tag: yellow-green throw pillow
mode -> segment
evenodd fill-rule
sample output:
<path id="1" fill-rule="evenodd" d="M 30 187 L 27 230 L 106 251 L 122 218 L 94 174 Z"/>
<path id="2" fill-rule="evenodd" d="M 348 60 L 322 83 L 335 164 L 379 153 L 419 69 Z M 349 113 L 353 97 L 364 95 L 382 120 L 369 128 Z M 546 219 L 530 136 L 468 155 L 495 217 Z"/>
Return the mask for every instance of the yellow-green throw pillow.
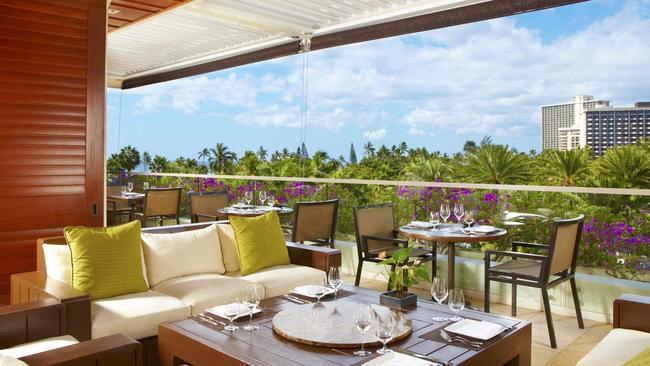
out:
<path id="1" fill-rule="evenodd" d="M 239 255 L 241 275 L 247 275 L 272 266 L 289 264 L 290 260 L 283 233 L 282 232 L 278 215 L 273 211 L 266 214 L 255 217 L 235 217 L 231 216 L 229 219 L 235 235 Z"/>
<path id="2" fill-rule="evenodd" d="M 73 287 L 85 292 L 93 299 L 98 299 L 139 292 L 143 292 L 148 290 L 143 274 L 141 254 L 141 225 L 139 221 L 134 221 L 129 223 L 117 226 L 105 228 L 101 227 L 68 227 L 64 228 L 64 234 L 70 248 L 72 257 L 72 281 Z"/>
<path id="3" fill-rule="evenodd" d="M 641 366 L 650 365 L 650 348 L 647 348 L 636 355 L 623 364 L 623 366 Z"/>

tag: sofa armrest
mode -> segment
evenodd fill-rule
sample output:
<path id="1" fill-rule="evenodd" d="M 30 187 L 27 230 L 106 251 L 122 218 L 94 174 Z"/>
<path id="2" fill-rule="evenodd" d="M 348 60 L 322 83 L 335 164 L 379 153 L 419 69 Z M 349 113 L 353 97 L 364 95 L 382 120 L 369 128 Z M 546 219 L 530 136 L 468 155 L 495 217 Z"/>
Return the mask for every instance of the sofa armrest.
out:
<path id="1" fill-rule="evenodd" d="M 341 266 L 341 250 L 322 247 L 287 242 L 287 246 L 289 253 L 291 263 L 294 264 L 312 267 L 328 272 L 331 266 Z"/>
<path id="2" fill-rule="evenodd" d="M 142 345 L 138 342 L 122 334 L 113 335 L 79 343 L 77 344 L 39 353 L 21 358 L 21 360 L 32 366 L 38 366 L 55 365 L 59 366 L 68 365 L 106 365 L 143 366 L 143 356 Z"/>
<path id="3" fill-rule="evenodd" d="M 67 334 L 71 335 L 80 341 L 91 339 L 90 302 L 90 297 L 85 293 L 79 290 L 73 288 L 64 283 L 48 278 L 44 273 L 38 272 L 25 272 L 11 275 L 11 300 L 12 304 L 20 304 L 41 299 L 52 298 L 62 303 L 65 307 L 65 321 Z"/>
<path id="4" fill-rule="evenodd" d="M 650 332 L 650 317 L 648 317 L 648 313 L 650 313 L 650 297 L 628 294 L 623 294 L 614 301 L 613 308 L 613 313 L 614 317 L 613 324 L 613 328 L 621 328 Z"/>
<path id="5" fill-rule="evenodd" d="M 65 334 L 65 314 L 63 304 L 53 299 L 46 299 L 22 304 L 9 305 L 0 307 L 0 349 L 12 347 L 17 345 L 40 340 L 46 338 L 59 336 Z"/>

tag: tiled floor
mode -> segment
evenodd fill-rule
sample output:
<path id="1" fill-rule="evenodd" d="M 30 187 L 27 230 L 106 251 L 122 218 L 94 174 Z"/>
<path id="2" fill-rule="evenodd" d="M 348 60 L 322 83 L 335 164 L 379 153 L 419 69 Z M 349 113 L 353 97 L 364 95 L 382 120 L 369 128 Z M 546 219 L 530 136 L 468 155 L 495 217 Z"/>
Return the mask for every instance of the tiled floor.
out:
<path id="1" fill-rule="evenodd" d="M 574 366 L 578 360 L 598 343 L 612 328 L 611 324 L 600 323 L 595 321 L 585 320 L 585 329 L 579 329 L 576 318 L 553 314 L 553 318 L 558 346 L 558 349 L 551 349 L 549 341 L 545 315 L 543 312 L 519 307 L 517 318 L 531 322 L 533 327 L 532 354 L 532 366 L 539 366 L 545 365 L 554 366 Z M 386 287 L 386 281 L 380 281 L 363 279 L 360 286 L 384 291 Z M 510 306 L 501 304 L 491 304 L 492 313 L 510 316 Z M 413 291 L 425 298 L 431 298 L 426 291 L 417 289 Z M 482 302 L 472 299 L 473 307 L 482 308 Z M 354 284 L 354 276 L 344 278 L 346 283 Z"/>

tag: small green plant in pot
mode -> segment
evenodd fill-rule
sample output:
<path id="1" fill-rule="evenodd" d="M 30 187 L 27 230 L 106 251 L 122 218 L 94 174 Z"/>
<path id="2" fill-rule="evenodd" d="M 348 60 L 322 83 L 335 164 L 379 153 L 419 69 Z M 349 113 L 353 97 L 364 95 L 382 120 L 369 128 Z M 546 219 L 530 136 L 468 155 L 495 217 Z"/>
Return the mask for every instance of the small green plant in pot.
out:
<path id="1" fill-rule="evenodd" d="M 430 275 L 428 269 L 418 260 L 408 262 L 414 247 L 410 246 L 395 251 L 389 258 L 385 252 L 379 253 L 379 258 L 384 260 L 378 264 L 384 265 L 387 271 L 389 283 L 389 287 L 392 291 L 380 294 L 380 303 L 388 306 L 399 307 L 401 308 L 416 305 L 417 301 L 417 295 L 409 292 L 408 289 L 421 281 L 430 282 Z"/>

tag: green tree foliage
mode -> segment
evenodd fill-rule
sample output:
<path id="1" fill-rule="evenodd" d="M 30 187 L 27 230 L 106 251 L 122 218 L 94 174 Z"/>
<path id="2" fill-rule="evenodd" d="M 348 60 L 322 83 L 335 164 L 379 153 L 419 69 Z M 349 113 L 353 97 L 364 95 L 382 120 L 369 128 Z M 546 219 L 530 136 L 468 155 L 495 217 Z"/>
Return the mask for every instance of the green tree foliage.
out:
<path id="1" fill-rule="evenodd" d="M 590 161 L 591 151 L 587 149 L 576 149 L 568 151 L 550 150 L 544 152 L 540 158 L 542 164 L 542 176 L 546 177 L 549 183 L 554 185 L 569 186 L 574 186 L 584 181 L 590 174 Z"/>
<path id="2" fill-rule="evenodd" d="M 510 149 L 507 145 L 496 145 L 489 143 L 483 144 L 474 152 L 468 154 L 464 167 L 467 177 L 474 182 L 500 184 L 508 184 L 527 183 L 531 175 L 531 171 L 532 165 L 526 155 L 518 152 L 514 149 Z"/>
<path id="3" fill-rule="evenodd" d="M 599 159 L 596 164 L 597 178 L 601 185 L 608 187 L 627 188 L 646 188 L 650 187 L 650 155 L 644 150 L 632 145 L 607 149 L 605 155 Z"/>
<path id="4" fill-rule="evenodd" d="M 140 163 L 140 154 L 136 148 L 130 145 L 127 145 L 120 150 L 119 157 L 120 166 L 124 171 L 130 172 L 134 170 Z"/>
<path id="5" fill-rule="evenodd" d="M 231 173 L 237 157 L 235 153 L 229 150 L 225 144 L 221 143 L 217 143 L 214 149 L 210 149 L 211 155 L 209 158 L 210 167 L 213 172 L 218 174 Z"/>
<path id="6" fill-rule="evenodd" d="M 353 143 L 351 143 L 349 157 L 349 162 L 352 164 L 356 164 L 357 162 L 357 158 L 355 149 Z"/>
<path id="7" fill-rule="evenodd" d="M 149 166 L 151 165 L 152 161 L 151 155 L 146 151 L 142 154 L 142 160 L 143 168 L 145 172 L 147 171 Z"/>
<path id="8" fill-rule="evenodd" d="M 164 172 L 168 172 L 169 168 L 169 163 L 168 159 L 163 156 L 157 155 L 155 155 L 151 164 L 150 168 L 152 172 L 157 172 L 159 173 Z"/>

